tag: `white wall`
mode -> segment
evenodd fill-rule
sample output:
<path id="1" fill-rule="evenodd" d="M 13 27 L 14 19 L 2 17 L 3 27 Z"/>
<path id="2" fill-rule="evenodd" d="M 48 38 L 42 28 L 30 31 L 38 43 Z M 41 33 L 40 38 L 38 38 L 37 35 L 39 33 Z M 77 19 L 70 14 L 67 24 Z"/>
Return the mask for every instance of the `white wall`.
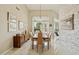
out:
<path id="1" fill-rule="evenodd" d="M 15 34 L 21 32 L 23 32 L 26 28 L 27 30 L 28 20 L 28 11 L 26 7 L 25 6 L 25 5 L 0 5 L 0 54 L 13 47 L 13 39 L 12 39 Z M 9 13 L 15 15 L 17 17 L 17 21 L 20 20 L 23 22 L 24 22 L 24 27 L 25 25 L 24 29 L 20 30 L 16 29 L 18 30 L 15 32 L 7 32 L 7 11 L 11 12 Z M 21 9 L 18 11 L 17 12 L 16 6 L 19 8 Z"/>

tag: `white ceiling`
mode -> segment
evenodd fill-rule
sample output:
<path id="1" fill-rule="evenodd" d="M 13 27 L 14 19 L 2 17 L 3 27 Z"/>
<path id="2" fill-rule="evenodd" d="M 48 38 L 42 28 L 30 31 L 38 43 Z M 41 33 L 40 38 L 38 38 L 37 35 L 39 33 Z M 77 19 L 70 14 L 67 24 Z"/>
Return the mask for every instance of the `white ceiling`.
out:
<path id="1" fill-rule="evenodd" d="M 76 4 L 72 5 L 74 4 L 41 4 L 41 10 L 52 10 L 58 12 L 56 11 L 60 11 L 59 10 L 64 8 L 66 10 L 71 8 L 77 6 Z M 40 10 L 40 4 L 27 4 L 27 8 L 30 10 Z"/>

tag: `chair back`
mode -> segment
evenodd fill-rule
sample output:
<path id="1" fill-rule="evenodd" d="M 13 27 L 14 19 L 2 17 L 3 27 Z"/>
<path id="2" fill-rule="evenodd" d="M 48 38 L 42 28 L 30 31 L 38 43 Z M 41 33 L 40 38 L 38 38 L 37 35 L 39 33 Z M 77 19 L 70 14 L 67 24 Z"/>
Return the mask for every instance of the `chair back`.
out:
<path id="1" fill-rule="evenodd" d="M 40 31 L 38 34 L 38 47 L 39 45 L 42 46 L 42 40 L 43 42 L 42 37 L 42 33 Z"/>

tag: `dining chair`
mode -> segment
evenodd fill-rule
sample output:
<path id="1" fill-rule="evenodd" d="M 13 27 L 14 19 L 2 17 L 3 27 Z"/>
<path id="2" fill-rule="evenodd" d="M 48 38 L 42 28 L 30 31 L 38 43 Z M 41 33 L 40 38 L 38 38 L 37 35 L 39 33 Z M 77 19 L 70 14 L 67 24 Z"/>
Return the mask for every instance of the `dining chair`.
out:
<path id="1" fill-rule="evenodd" d="M 32 49 L 36 48 L 34 47 L 37 46 L 37 40 L 33 39 L 33 35 L 35 34 L 31 33 L 30 38 L 31 36 L 32 44 Z"/>
<path id="2" fill-rule="evenodd" d="M 40 49 L 41 49 L 43 53 L 43 41 L 42 36 L 42 32 L 39 32 L 38 34 L 37 45 L 37 53 L 39 48 Z"/>
<path id="3" fill-rule="evenodd" d="M 34 49 L 34 44 L 33 33 L 31 32 L 29 32 L 32 43 L 32 49 Z"/>
<path id="4" fill-rule="evenodd" d="M 50 46 L 49 42 L 51 41 L 51 33 L 49 33 L 47 34 L 48 38 L 43 41 L 43 48 L 48 48 L 49 50 L 49 44 Z"/>
<path id="5" fill-rule="evenodd" d="M 51 35 L 53 34 L 49 33 L 48 37 L 49 35 L 49 39 L 51 42 Z"/>

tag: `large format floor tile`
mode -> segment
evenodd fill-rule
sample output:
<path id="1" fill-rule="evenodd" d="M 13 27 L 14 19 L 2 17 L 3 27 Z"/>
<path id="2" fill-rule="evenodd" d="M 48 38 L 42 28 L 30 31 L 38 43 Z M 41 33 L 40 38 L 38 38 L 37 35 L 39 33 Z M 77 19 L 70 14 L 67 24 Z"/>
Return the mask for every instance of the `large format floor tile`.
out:
<path id="1" fill-rule="evenodd" d="M 53 55 L 54 54 L 54 50 L 52 45 L 50 47 L 49 51 L 48 49 L 44 49 L 44 51 L 43 52 L 40 51 L 38 53 L 36 48 L 35 49 L 32 49 L 31 45 L 32 45 L 30 40 L 28 42 L 24 43 L 21 48 L 14 48 L 9 51 L 5 55 Z M 51 43 L 50 44 L 51 44 Z"/>

